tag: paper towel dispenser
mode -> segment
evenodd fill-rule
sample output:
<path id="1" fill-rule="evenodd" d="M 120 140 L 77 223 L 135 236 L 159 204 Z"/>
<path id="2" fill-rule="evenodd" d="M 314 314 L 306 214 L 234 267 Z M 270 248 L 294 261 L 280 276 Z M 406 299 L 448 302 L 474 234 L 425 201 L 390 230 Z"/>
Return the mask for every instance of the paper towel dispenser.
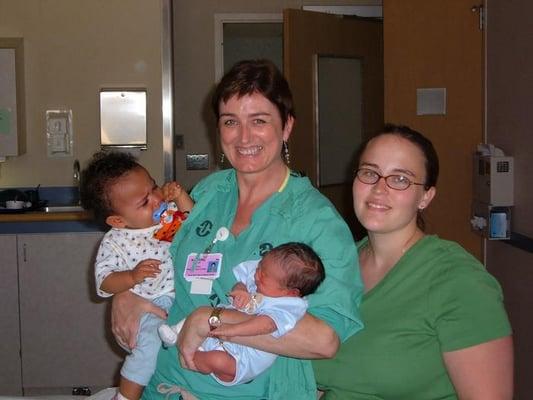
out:
<path id="1" fill-rule="evenodd" d="M 147 149 L 146 121 L 147 109 L 146 94 L 146 90 L 101 90 L 100 96 L 101 147 L 137 148 L 142 149 Z"/>
<path id="2" fill-rule="evenodd" d="M 514 157 L 505 156 L 501 150 L 491 145 L 483 145 L 478 148 L 478 152 L 474 156 L 473 197 L 472 217 L 471 222 L 473 230 L 489 239 L 496 240 L 509 239 L 511 234 L 511 226 L 512 206 L 514 206 Z"/>
<path id="3" fill-rule="evenodd" d="M 482 202 L 496 206 L 514 206 L 514 176 L 513 172 L 514 166 L 514 161 L 513 157 L 485 155 L 476 154 L 474 158 L 474 198 Z"/>

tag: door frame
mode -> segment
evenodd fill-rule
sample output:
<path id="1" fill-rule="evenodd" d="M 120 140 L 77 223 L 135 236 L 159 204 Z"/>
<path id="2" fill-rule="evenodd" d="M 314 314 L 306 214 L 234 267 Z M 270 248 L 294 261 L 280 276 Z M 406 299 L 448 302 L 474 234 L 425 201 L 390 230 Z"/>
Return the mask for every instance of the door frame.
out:
<path id="1" fill-rule="evenodd" d="M 317 114 L 316 92 L 318 88 L 316 84 L 317 71 L 315 54 L 345 57 L 364 56 L 365 61 L 362 66 L 362 92 L 364 97 L 363 110 L 363 138 L 368 137 L 383 126 L 383 22 L 376 18 L 369 19 L 352 17 L 340 18 L 334 15 L 287 8 L 284 12 L 284 73 L 292 89 L 298 117 L 289 142 L 291 150 L 291 168 L 304 173 L 316 187 L 318 183 L 316 161 L 319 157 L 316 134 Z M 335 206 L 341 215 L 345 218 L 353 233 L 360 234 L 361 230 L 353 213 L 352 186 L 351 182 L 324 186 L 318 188 Z M 356 37 L 362 39 L 357 41 L 341 39 Z M 375 112 L 365 112 L 366 108 Z"/>
<path id="2" fill-rule="evenodd" d="M 163 175 L 166 182 L 175 180 L 175 172 L 174 125 L 173 115 L 174 109 L 173 103 L 174 99 L 173 86 L 173 66 L 172 53 L 173 49 L 172 36 L 172 7 L 171 0 L 163 0 L 161 8 L 161 21 L 162 25 L 161 38 L 161 96 L 162 108 L 161 115 L 162 119 L 163 169 Z"/>
<path id="3" fill-rule="evenodd" d="M 363 17 L 383 18 L 382 5 L 315 5 L 304 5 L 301 10 L 308 11 L 312 11 L 324 13 L 329 14 L 346 15 L 350 15 L 354 16 Z"/>
<path id="4" fill-rule="evenodd" d="M 222 77 L 224 73 L 223 25 L 226 23 L 278 23 L 283 24 L 283 13 L 218 13 L 214 15 L 214 58 L 215 71 L 214 82 L 217 83 Z"/>

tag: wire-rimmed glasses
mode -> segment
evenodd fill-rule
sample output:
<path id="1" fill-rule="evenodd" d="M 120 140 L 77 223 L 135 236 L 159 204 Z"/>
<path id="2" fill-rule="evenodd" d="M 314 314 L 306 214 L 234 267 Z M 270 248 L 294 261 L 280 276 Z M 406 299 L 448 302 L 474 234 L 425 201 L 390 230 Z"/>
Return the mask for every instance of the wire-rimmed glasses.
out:
<path id="1" fill-rule="evenodd" d="M 384 176 L 371 169 L 367 168 L 359 168 L 356 172 L 356 178 L 361 182 L 365 184 L 372 185 L 376 184 L 383 177 L 387 186 L 392 189 L 402 191 L 408 189 L 412 185 L 426 186 L 424 183 L 420 183 L 414 182 L 404 175 L 395 174 Z"/>

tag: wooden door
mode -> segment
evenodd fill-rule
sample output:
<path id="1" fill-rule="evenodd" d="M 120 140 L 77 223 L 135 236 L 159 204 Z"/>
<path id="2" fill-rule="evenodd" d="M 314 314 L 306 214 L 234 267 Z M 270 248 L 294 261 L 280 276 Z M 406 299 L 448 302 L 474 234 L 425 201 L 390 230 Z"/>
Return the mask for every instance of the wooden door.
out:
<path id="1" fill-rule="evenodd" d="M 436 197 L 428 209 L 425 217 L 429 231 L 447 239 L 454 240 L 481 259 L 482 239 L 471 231 L 470 226 L 472 195 L 472 156 L 477 144 L 483 141 L 484 88 L 483 43 L 483 32 L 480 28 L 479 13 L 471 7 L 483 3 L 463 0 L 446 1 L 434 0 L 383 0 L 384 23 L 385 89 L 385 120 L 391 122 L 406 124 L 428 136 L 434 143 L 440 159 L 440 173 Z M 416 88 L 446 88 L 446 115 L 416 115 Z"/>
<path id="2" fill-rule="evenodd" d="M 351 178 L 344 182 L 326 185 L 319 185 L 317 162 L 319 158 L 317 132 L 318 128 L 317 77 L 317 56 L 323 55 L 336 57 L 355 58 L 361 61 L 362 105 L 361 136 L 364 138 L 380 129 L 383 124 L 383 58 L 382 21 L 341 16 L 291 9 L 286 9 L 284 13 L 284 72 L 293 90 L 296 112 L 296 124 L 289 142 L 292 168 L 304 172 L 333 203 L 352 228 L 358 231 L 353 210 L 351 188 Z M 346 94 L 338 93 L 341 99 Z"/>

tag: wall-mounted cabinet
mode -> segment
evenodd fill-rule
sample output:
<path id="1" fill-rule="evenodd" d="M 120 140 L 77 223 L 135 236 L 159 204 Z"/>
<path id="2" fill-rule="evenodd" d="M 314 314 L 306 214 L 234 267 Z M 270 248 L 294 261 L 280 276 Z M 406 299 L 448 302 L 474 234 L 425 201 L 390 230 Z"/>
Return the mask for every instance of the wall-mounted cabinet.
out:
<path id="1" fill-rule="evenodd" d="M 24 105 L 25 101 L 24 90 L 24 71 L 23 38 L 0 38 L 0 156 L 16 156 L 25 152 L 26 143 L 25 136 L 25 128 Z"/>

